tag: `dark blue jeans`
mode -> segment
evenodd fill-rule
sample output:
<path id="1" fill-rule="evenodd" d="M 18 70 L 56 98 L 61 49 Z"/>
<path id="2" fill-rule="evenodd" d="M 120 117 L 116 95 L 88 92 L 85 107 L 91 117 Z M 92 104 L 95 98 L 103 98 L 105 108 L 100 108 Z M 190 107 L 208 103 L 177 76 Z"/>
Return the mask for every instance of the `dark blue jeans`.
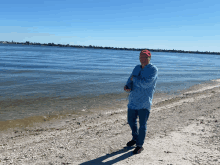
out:
<path id="1" fill-rule="evenodd" d="M 144 144 L 145 136 L 146 138 L 147 125 L 147 121 L 149 117 L 150 111 L 146 109 L 142 109 L 138 110 L 128 109 L 128 124 L 129 124 L 132 131 L 133 140 L 137 141 L 136 142 L 136 145 L 140 147 Z M 139 115 L 139 130 L 137 127 L 137 118 Z"/>

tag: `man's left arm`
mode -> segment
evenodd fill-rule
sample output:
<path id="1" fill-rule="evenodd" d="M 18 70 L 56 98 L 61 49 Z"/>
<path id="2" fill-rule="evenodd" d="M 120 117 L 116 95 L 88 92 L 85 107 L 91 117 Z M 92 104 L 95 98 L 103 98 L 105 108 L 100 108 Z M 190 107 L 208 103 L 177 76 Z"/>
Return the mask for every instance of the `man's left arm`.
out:
<path id="1" fill-rule="evenodd" d="M 155 82 L 157 78 L 158 74 L 158 72 L 157 68 L 151 68 L 149 72 L 150 73 L 146 73 L 142 75 L 137 76 L 133 76 L 133 83 L 138 87 L 144 88 L 148 88 L 152 86 Z"/>

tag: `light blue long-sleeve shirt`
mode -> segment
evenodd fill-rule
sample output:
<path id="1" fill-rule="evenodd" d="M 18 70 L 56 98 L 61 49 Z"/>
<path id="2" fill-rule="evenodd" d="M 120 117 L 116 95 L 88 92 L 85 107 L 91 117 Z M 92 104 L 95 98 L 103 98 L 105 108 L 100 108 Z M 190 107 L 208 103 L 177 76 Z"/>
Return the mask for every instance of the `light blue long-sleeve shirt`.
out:
<path id="1" fill-rule="evenodd" d="M 127 85 L 129 89 L 131 89 L 129 97 L 128 109 L 135 109 L 133 110 L 146 109 L 151 110 L 152 101 L 154 92 L 155 92 L 156 85 L 158 74 L 158 70 L 156 66 L 150 63 L 147 65 L 142 69 L 141 65 L 138 65 L 134 68 L 132 73 L 128 79 L 127 83 L 125 84 Z M 133 76 L 133 81 L 131 81 L 131 77 Z"/>

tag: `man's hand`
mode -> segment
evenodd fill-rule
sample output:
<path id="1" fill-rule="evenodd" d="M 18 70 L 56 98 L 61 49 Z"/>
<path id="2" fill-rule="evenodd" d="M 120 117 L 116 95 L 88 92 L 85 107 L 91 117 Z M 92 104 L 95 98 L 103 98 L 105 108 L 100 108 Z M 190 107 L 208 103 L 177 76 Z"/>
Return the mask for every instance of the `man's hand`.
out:
<path id="1" fill-rule="evenodd" d="M 133 77 L 135 76 L 132 76 L 131 79 L 131 81 L 133 81 Z"/>
<path id="2" fill-rule="evenodd" d="M 131 90 L 132 89 L 127 89 L 127 86 L 125 84 L 124 89 L 126 92 L 130 92 Z"/>

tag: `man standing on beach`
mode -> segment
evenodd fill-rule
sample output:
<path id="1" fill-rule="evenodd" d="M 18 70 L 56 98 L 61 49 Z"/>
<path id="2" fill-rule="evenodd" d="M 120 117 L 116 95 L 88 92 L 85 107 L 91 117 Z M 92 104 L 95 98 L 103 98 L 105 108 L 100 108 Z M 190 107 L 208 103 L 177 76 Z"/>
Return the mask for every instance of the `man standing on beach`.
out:
<path id="1" fill-rule="evenodd" d="M 141 65 L 137 65 L 133 70 L 133 71 L 128 80 L 124 88 L 125 92 L 130 92 L 129 98 L 128 109 L 128 122 L 132 131 L 132 136 L 133 136 L 132 140 L 127 143 L 127 146 L 132 146 L 136 143 L 136 148 L 132 153 L 137 154 L 144 150 L 143 146 L 146 134 L 147 128 L 147 121 L 149 117 L 150 112 L 152 103 L 153 95 L 155 91 L 156 83 L 157 81 L 158 71 L 157 67 L 150 63 L 151 58 L 151 54 L 150 51 L 146 50 L 141 50 L 139 58 Z M 137 116 L 139 116 L 139 124 L 140 126 L 138 131 L 137 124 Z"/>

